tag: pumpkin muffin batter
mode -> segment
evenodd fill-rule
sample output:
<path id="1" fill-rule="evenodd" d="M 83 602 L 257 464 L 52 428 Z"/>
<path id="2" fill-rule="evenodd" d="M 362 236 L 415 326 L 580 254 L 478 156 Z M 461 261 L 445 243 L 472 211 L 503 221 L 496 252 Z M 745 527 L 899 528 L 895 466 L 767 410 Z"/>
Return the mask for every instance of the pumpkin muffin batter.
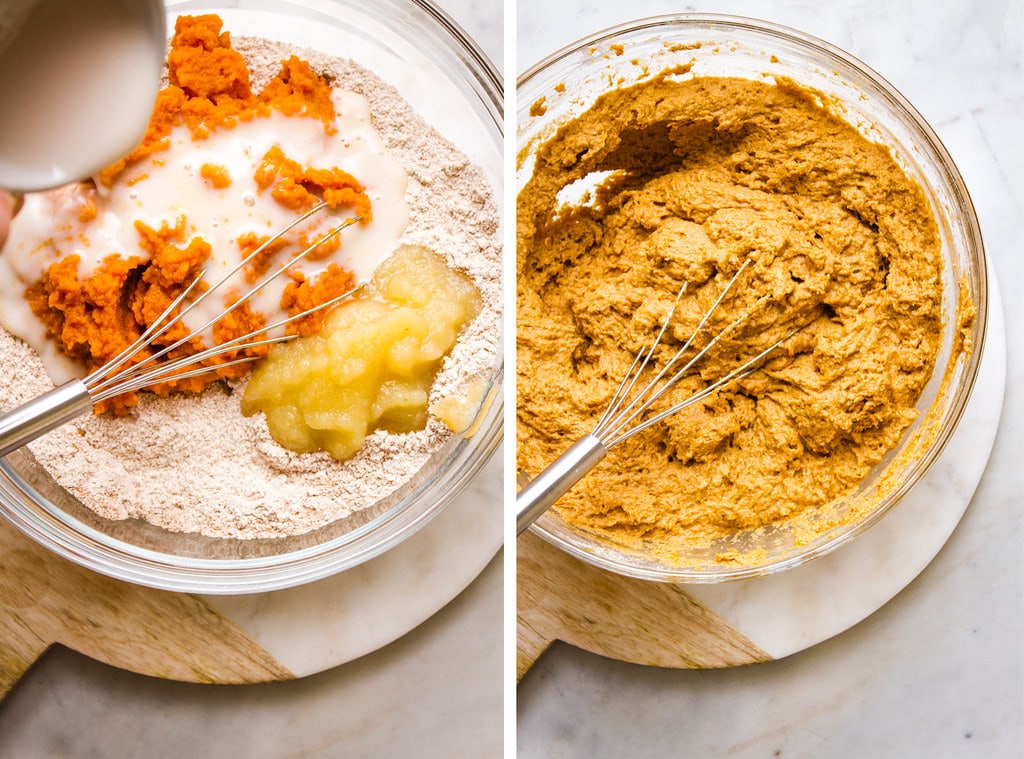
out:
<path id="1" fill-rule="evenodd" d="M 681 538 L 698 543 L 789 518 L 851 491 L 897 442 L 916 416 L 915 403 L 931 375 L 940 342 L 942 290 L 940 244 L 929 202 L 884 147 L 870 142 L 825 107 L 815 94 L 792 84 L 725 78 L 680 78 L 666 74 L 632 87 L 609 92 L 537 149 L 532 177 L 517 198 L 517 353 L 518 469 L 536 474 L 594 427 L 640 348 L 652 344 L 683 283 L 686 289 L 654 360 L 660 367 L 677 351 L 744 261 L 751 261 L 696 342 L 700 346 L 740 315 L 748 314 L 655 408 L 664 408 L 693 394 L 795 328 L 804 327 L 773 353 L 760 370 L 610 450 L 609 456 L 556 504 L 563 517 L 584 527 L 612 532 L 619 538 Z"/>

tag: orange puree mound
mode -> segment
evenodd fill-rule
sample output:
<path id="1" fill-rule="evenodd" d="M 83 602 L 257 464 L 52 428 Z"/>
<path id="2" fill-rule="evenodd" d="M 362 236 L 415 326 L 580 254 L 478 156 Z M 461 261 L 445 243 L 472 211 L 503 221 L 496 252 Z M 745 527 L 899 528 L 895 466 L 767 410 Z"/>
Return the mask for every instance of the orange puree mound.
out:
<path id="1" fill-rule="evenodd" d="M 305 168 L 295 161 L 286 157 L 280 147 L 275 145 L 268 150 L 253 176 L 261 192 L 271 187 L 271 196 L 284 207 L 299 212 L 308 210 L 323 200 L 333 209 L 343 205 L 352 207 L 356 214 L 361 215 L 363 224 L 371 220 L 371 204 L 360 182 L 350 174 L 338 168 L 327 169 Z"/>
<path id="2" fill-rule="evenodd" d="M 206 98 L 215 101 L 223 95 L 237 101 L 246 101 L 251 98 L 249 70 L 242 56 L 231 48 L 229 32 L 221 33 L 222 21 L 217 15 L 183 16 L 177 19 L 168 60 L 169 77 L 171 84 L 180 87 L 190 97 Z"/>
<path id="3" fill-rule="evenodd" d="M 332 262 L 311 282 L 298 272 L 292 274 L 293 281 L 286 284 L 279 304 L 291 316 L 295 316 L 305 311 L 353 289 L 356 283 L 353 273 Z M 303 336 L 311 335 L 320 331 L 326 313 L 321 310 L 289 324 L 288 331 Z"/>
<path id="4" fill-rule="evenodd" d="M 42 278 L 29 288 L 27 295 L 31 308 L 63 351 L 84 364 L 89 373 L 110 361 L 144 332 L 197 275 L 200 267 L 210 254 L 210 245 L 195 237 L 185 245 L 178 245 L 184 236 L 185 218 L 180 218 L 174 227 L 163 225 L 158 231 L 136 221 L 143 248 L 152 254 L 152 260 L 147 263 L 136 257 L 127 259 L 114 255 L 105 258 L 94 273 L 81 280 L 78 275 L 80 256 L 71 255 L 51 265 Z M 214 327 L 214 339 L 220 343 L 261 328 L 266 319 L 243 305 Z M 173 391 L 197 392 L 219 377 L 238 377 L 246 371 L 245 366 L 232 366 L 205 375 L 163 382 L 151 388 L 154 393 L 167 394 Z M 188 329 L 179 323 L 135 359 L 136 363 L 188 335 Z M 109 410 L 122 415 L 138 401 L 132 393 L 96 405 L 97 414 Z M 205 347 L 201 339 L 194 338 L 167 354 L 162 362 L 194 354 Z M 237 353 L 204 361 L 203 365 L 213 366 L 238 357 Z M 267 348 L 260 346 L 245 355 L 264 356 Z"/>
<path id="5" fill-rule="evenodd" d="M 243 112 L 252 110 L 256 102 L 249 85 L 249 71 L 242 56 L 230 48 L 230 35 L 220 32 L 222 21 L 215 15 L 178 18 L 168 58 L 169 85 L 160 91 L 152 117 L 142 141 L 132 153 L 108 167 L 100 174 L 100 181 L 107 186 L 127 167 L 168 147 L 168 137 L 174 125 L 185 124 L 196 136 L 205 137 L 212 128 L 236 123 Z"/>
<path id="6" fill-rule="evenodd" d="M 42 278 L 28 289 L 27 298 L 32 309 L 65 353 L 88 364 L 101 365 L 104 360 L 114 356 L 141 334 L 133 320 L 125 317 L 126 313 L 121 294 L 139 260 L 111 256 L 105 259 L 94 275 L 83 282 L 77 276 L 80 259 L 79 255 L 70 255 L 50 266 Z"/>
<path id="7" fill-rule="evenodd" d="M 222 189 L 230 186 L 231 182 L 230 174 L 225 167 L 208 163 L 204 163 L 200 169 L 200 176 L 211 186 L 217 189 Z"/>
<path id="8" fill-rule="evenodd" d="M 310 115 L 321 119 L 324 123 L 326 132 L 332 135 L 336 130 L 334 124 L 335 114 L 330 85 L 315 73 L 307 62 L 293 56 L 282 62 L 282 68 L 278 76 L 267 84 L 259 96 L 259 102 L 271 105 L 277 110 L 286 115 Z"/>
<path id="9" fill-rule="evenodd" d="M 181 237 L 184 219 L 175 227 L 153 230 L 137 221 L 136 226 L 143 240 L 142 246 L 153 253 L 153 260 L 147 264 L 137 257 L 108 256 L 92 274 L 81 280 L 78 275 L 79 256 L 71 255 L 51 265 L 41 279 L 29 288 L 27 295 L 31 308 L 63 351 L 84 364 L 87 371 L 91 372 L 111 360 L 141 335 L 181 290 L 182 282 L 190 282 L 209 253 L 209 246 L 198 239 L 181 249 L 171 241 Z M 133 393 L 97 405 L 98 412 L 110 409 L 124 414 L 136 401 Z M 187 331 L 181 326 L 171 330 L 161 347 L 186 335 Z M 171 358 L 195 352 L 199 345 L 183 345 L 167 357 Z M 145 352 L 135 359 L 140 360 L 152 354 Z"/>
<path id="10" fill-rule="evenodd" d="M 203 139 L 213 130 L 233 127 L 239 122 L 269 115 L 272 110 L 291 117 L 308 117 L 322 120 L 326 134 L 333 134 L 335 112 L 329 83 L 314 72 L 308 63 L 294 56 L 282 62 L 282 69 L 257 96 L 251 92 L 250 73 L 243 57 L 230 47 L 230 34 L 221 31 L 222 20 L 216 15 L 178 17 L 168 59 L 169 85 L 160 91 L 154 112 L 143 140 L 132 153 L 106 168 L 100 175 L 100 182 L 109 187 L 124 169 L 167 148 L 173 126 L 186 125 L 196 139 Z M 333 200 L 326 198 L 332 207 L 356 203 L 350 193 L 336 194 Z M 330 181 L 326 186 L 333 189 L 336 185 Z"/>
<path id="11" fill-rule="evenodd" d="M 267 245 L 244 269 L 245 277 L 250 284 L 255 284 L 257 280 L 269 271 L 272 257 L 288 245 L 287 239 L 281 238 Z M 271 235 L 258 235 L 252 231 L 239 236 L 237 241 L 240 249 L 241 258 L 245 259 L 270 239 Z"/>
<path id="12" fill-rule="evenodd" d="M 173 241 L 183 241 L 186 221 L 184 216 L 179 216 L 174 227 L 170 228 L 166 223 L 162 224 L 160 230 L 156 231 L 140 221 L 135 221 L 135 227 L 141 238 L 139 245 L 151 255 L 152 260 L 144 275 L 145 280 L 166 289 L 170 289 L 192 280 L 198 272 L 198 265 L 210 255 L 210 245 L 200 237 L 193 237 L 185 248 L 180 248 L 172 244 Z"/>
<path id="13" fill-rule="evenodd" d="M 215 344 L 222 344 L 236 338 L 256 332 L 266 326 L 266 319 L 263 314 L 252 310 L 249 303 L 245 302 L 233 309 L 212 327 Z M 206 365 L 214 365 L 229 362 L 245 356 L 265 357 L 270 349 L 268 345 L 247 348 L 243 351 L 230 351 L 208 361 Z M 219 368 L 215 375 L 205 375 L 196 379 L 206 379 L 199 389 L 217 377 L 240 377 L 248 370 L 244 365 Z M 233 297 L 230 302 L 235 302 Z"/>

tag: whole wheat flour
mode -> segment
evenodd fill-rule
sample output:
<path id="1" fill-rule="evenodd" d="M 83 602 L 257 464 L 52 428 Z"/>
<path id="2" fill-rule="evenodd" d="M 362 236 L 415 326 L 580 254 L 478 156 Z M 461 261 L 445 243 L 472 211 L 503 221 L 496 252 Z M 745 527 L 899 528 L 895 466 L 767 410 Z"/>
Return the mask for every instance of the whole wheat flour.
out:
<path id="1" fill-rule="evenodd" d="M 238 411 L 244 380 L 215 385 L 200 395 L 160 398 L 144 393 L 132 417 L 85 416 L 31 443 L 30 450 L 56 481 L 101 517 L 112 519 L 139 518 L 166 529 L 227 538 L 269 538 L 306 533 L 368 507 L 409 480 L 453 433 L 432 416 L 425 430 L 408 434 L 374 433 L 355 457 L 340 464 L 324 453 L 296 455 L 271 440 L 261 414 L 247 419 Z M 444 256 L 449 265 L 470 275 L 481 292 L 484 310 L 466 329 L 445 361 L 432 390 L 431 400 L 460 395 L 493 372 L 499 349 L 501 309 L 501 253 L 497 210 L 485 174 L 416 114 L 395 89 L 359 65 L 312 51 L 254 38 L 235 38 L 232 45 L 247 58 L 256 90 L 277 72 L 281 60 L 295 53 L 335 85 L 367 97 L 376 128 L 390 153 L 408 172 L 406 198 L 411 220 L 400 242 L 425 246 Z M 7 410 L 53 387 L 37 355 L 18 339 L 0 329 L 0 401 Z"/>

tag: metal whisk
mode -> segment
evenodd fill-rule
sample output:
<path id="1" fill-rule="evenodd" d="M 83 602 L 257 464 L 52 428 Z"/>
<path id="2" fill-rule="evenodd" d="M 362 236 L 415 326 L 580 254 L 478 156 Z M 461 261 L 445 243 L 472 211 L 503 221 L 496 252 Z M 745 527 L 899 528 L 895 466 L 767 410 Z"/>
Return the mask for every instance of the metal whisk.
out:
<path id="1" fill-rule="evenodd" d="M 84 414 L 96 403 L 126 393 L 146 388 L 167 380 L 188 378 L 254 360 L 257 356 L 244 356 L 210 365 L 195 366 L 201 362 L 227 353 L 290 340 L 296 334 L 264 335 L 348 298 L 361 288 L 362 284 L 323 303 L 294 315 L 191 355 L 164 361 L 160 359 L 210 328 L 303 258 L 346 228 L 361 220 L 361 216 L 349 217 L 262 279 L 218 315 L 184 337 L 133 364 L 137 356 L 183 319 L 188 313 L 290 230 L 326 207 L 327 203 L 321 202 L 280 230 L 243 259 L 217 282 L 201 292 L 175 314 L 204 278 L 202 270 L 194 279 L 135 341 L 114 358 L 82 379 L 71 380 L 0 417 L 0 458 L 46 433 Z"/>
<path id="2" fill-rule="evenodd" d="M 641 376 L 650 362 L 686 289 L 686 282 L 676 296 L 675 301 L 651 346 L 640 350 L 593 431 L 581 439 L 522 488 L 517 497 L 517 535 L 522 532 L 605 457 L 611 448 L 681 410 L 706 398 L 721 388 L 754 372 L 762 360 L 804 327 L 798 327 L 699 392 L 646 419 L 641 419 L 651 406 L 685 376 L 708 351 L 749 316 L 749 311 L 737 318 L 679 367 L 684 355 L 750 262 L 748 258 L 736 272 L 686 341 L 658 373 L 637 392 L 633 393 Z"/>

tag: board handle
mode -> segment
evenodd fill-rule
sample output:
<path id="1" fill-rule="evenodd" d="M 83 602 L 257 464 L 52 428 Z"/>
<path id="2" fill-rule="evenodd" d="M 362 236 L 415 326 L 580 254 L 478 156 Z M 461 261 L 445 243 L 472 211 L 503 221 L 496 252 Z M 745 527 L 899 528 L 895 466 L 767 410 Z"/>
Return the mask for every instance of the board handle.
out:
<path id="1" fill-rule="evenodd" d="M 550 579 L 545 571 L 544 557 L 547 547 L 532 533 L 526 532 L 517 538 L 517 656 L 516 677 L 518 683 L 555 640 L 554 630 L 558 630 L 558 623 L 551 618 L 559 618 L 561 604 L 557 590 L 549 585 Z"/>
<path id="2" fill-rule="evenodd" d="M 49 630 L 49 625 L 40 624 L 38 601 L 27 588 L 31 586 L 24 579 L 35 558 L 31 553 L 9 545 L 0 538 L 0 599 L 4 599 L 0 606 L 0 689 L 1 700 L 31 667 L 55 642 L 40 632 Z M 2 524 L 0 528 L 13 532 L 13 528 Z"/>
<path id="3" fill-rule="evenodd" d="M 517 645 L 516 678 L 517 684 L 554 641 L 551 637 L 545 635 L 541 628 L 534 623 L 528 608 L 525 612 L 521 606 L 517 611 Z M 517 582 L 517 594 L 521 597 L 524 592 L 529 593 L 534 592 L 535 588 L 524 588 L 524 580 L 521 576 Z"/>
<path id="4" fill-rule="evenodd" d="M 0 643 L 0 701 L 4 698 L 21 678 L 31 667 L 52 645 L 37 638 L 24 637 L 14 641 L 6 640 Z M 10 629 L 15 626 L 4 614 L 0 614 L 0 627 Z"/>

